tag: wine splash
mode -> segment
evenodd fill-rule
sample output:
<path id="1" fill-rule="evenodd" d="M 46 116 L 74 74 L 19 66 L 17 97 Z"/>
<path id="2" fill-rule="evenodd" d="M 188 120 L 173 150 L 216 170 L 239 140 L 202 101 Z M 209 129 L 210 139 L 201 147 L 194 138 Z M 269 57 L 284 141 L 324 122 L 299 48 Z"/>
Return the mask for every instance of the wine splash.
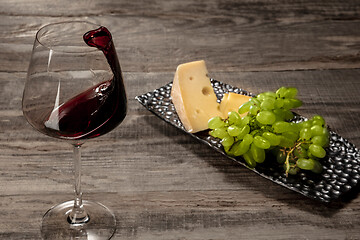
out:
<path id="1" fill-rule="evenodd" d="M 123 121 L 126 115 L 127 109 L 127 102 L 124 84 L 120 66 L 112 39 L 111 34 L 106 27 L 101 27 L 84 34 L 83 39 L 88 46 L 97 48 L 103 52 L 113 73 L 113 78 L 96 85 L 72 98 L 55 109 L 49 114 L 44 124 L 46 133 L 59 138 L 68 139 L 84 139 L 91 138 L 102 135 L 110 131 Z"/>

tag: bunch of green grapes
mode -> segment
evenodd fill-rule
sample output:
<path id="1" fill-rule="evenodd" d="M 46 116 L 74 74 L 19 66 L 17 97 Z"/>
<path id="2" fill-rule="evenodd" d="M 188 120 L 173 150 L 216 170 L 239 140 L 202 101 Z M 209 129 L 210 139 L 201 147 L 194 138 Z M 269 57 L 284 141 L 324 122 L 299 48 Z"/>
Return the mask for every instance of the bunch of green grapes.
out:
<path id="1" fill-rule="evenodd" d="M 230 112 L 227 119 L 216 117 L 209 119 L 208 126 L 211 130 L 209 134 L 214 137 L 221 139 L 221 143 L 226 153 L 230 156 L 237 157 L 242 156 L 249 167 L 254 168 L 257 164 L 265 162 L 267 151 L 275 154 L 278 163 L 284 165 L 286 175 L 298 173 L 300 169 L 305 170 L 309 170 L 315 173 L 320 173 L 322 170 L 322 166 L 319 160 L 325 157 L 326 153 L 325 148 L 329 143 L 329 133 L 324 120 L 321 116 L 317 115 L 309 120 L 301 122 L 290 122 L 294 117 L 292 109 L 299 107 L 303 104 L 297 97 L 298 92 L 296 88 L 289 88 L 281 87 L 275 92 L 264 92 L 252 98 L 247 102 L 240 106 L 237 112 L 235 111 Z M 240 116 L 247 113 L 244 117 Z"/>

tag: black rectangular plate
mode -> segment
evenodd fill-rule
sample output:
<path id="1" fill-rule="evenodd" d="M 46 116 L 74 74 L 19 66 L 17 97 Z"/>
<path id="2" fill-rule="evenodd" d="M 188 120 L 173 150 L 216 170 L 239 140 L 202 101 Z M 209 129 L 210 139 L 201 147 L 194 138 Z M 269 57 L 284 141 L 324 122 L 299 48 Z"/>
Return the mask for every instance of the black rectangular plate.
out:
<path id="1" fill-rule="evenodd" d="M 186 131 L 181 122 L 177 114 L 171 99 L 171 94 L 172 82 L 171 82 L 155 90 L 135 97 L 143 106 L 161 119 L 204 143 L 228 158 L 237 162 L 255 173 L 280 185 L 308 197 L 325 203 L 333 201 L 357 186 L 360 178 L 360 154 L 357 148 L 347 140 L 330 130 L 330 146 L 326 149 L 327 155 L 322 163 L 324 168 L 322 174 L 314 174 L 310 172 L 304 171 L 294 176 L 290 175 L 286 177 L 282 166 L 278 166 L 275 161 L 266 161 L 262 164 L 258 164 L 254 170 L 248 167 L 242 158 L 234 158 L 226 155 L 218 139 L 213 138 L 205 131 L 198 133 L 192 134 Z M 232 92 L 252 96 L 252 94 L 242 89 L 211 79 L 211 83 L 218 100 L 222 99 L 223 93 Z M 292 121 L 303 121 L 305 118 L 297 114 Z"/>

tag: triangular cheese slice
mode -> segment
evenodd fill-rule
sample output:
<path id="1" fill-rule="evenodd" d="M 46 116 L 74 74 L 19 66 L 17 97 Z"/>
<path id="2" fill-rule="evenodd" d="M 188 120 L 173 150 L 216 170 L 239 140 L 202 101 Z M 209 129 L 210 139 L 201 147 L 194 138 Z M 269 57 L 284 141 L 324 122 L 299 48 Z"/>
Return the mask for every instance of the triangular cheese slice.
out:
<path id="1" fill-rule="evenodd" d="M 181 64 L 178 66 L 173 81 L 171 93 L 172 101 L 175 107 L 177 113 L 183 125 L 187 131 L 193 133 L 208 129 L 208 120 L 215 116 L 223 117 L 222 113 L 219 109 L 219 103 L 217 102 L 217 98 L 211 85 L 206 66 L 204 60 Z"/>

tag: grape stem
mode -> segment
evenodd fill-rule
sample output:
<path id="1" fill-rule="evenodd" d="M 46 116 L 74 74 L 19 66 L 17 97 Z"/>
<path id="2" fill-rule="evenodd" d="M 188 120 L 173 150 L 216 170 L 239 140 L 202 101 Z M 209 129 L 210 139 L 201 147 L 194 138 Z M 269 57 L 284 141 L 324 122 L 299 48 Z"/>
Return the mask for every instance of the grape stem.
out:
<path id="1" fill-rule="evenodd" d="M 290 169 L 290 164 L 289 162 L 290 156 L 294 150 L 300 146 L 302 144 L 307 142 L 305 141 L 301 141 L 303 142 L 298 142 L 294 147 L 290 148 L 290 149 L 287 153 L 287 154 L 285 162 L 286 168 L 285 174 L 286 172 L 286 177 L 288 177 L 288 173 Z"/>

